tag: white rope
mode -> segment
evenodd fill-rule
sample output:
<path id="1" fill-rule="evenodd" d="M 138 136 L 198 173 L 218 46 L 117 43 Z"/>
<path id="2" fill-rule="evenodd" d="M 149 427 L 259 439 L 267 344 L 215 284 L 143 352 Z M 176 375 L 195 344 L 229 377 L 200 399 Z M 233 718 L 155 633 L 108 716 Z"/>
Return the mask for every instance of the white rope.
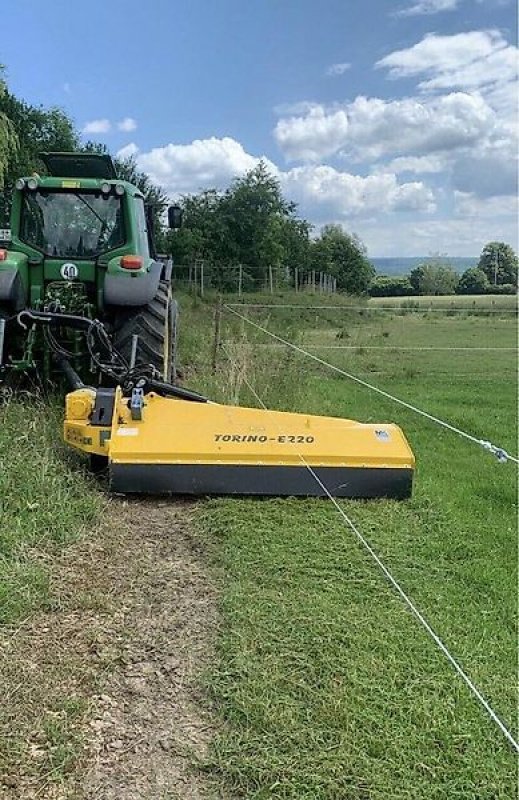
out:
<path id="1" fill-rule="evenodd" d="M 487 440 L 480 439 L 410 404 L 348 372 L 324 360 L 293 343 L 288 341 L 248 318 L 229 306 L 225 305 L 226 309 L 249 324 L 285 345 L 330 369 L 387 398 L 451 431 L 484 448 L 497 457 L 500 462 L 504 463 L 509 460 L 519 464 L 519 459 L 509 454 L 502 448 L 493 444 Z"/>
<path id="2" fill-rule="evenodd" d="M 228 307 L 263 309 L 267 309 L 271 308 L 280 309 L 317 310 L 340 310 L 344 311 L 351 310 L 366 311 L 421 312 L 447 312 L 451 311 L 462 312 L 469 312 L 480 311 L 486 313 L 494 313 L 498 314 L 507 313 L 517 314 L 519 309 L 512 308 L 493 309 L 481 306 L 451 307 L 447 306 L 443 307 L 419 306 L 420 307 L 394 306 L 388 306 L 368 305 L 364 306 L 348 305 L 311 305 L 307 306 L 296 304 L 264 304 L 242 303 L 228 303 Z"/>
<path id="3" fill-rule="evenodd" d="M 498 727 L 515 750 L 519 754 L 519 744 L 476 686 L 460 665 L 411 599 L 391 573 L 352 520 L 346 513 L 301 453 L 297 452 L 299 458 L 357 538 L 374 560 L 382 572 L 410 610 L 415 616 L 464 682 Z M 243 377 L 244 382 L 263 409 L 267 410 L 265 403 L 244 375 Z M 229 361 L 234 361 L 224 345 L 221 346 Z"/>

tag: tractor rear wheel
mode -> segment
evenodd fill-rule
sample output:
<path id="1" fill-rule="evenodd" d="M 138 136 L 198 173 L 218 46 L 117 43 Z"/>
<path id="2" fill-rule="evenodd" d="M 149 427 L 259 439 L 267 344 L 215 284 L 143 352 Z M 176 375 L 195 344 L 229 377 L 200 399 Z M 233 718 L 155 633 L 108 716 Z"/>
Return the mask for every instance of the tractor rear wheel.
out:
<path id="1" fill-rule="evenodd" d="M 114 338 L 114 345 L 129 363 L 132 355 L 133 336 L 138 336 L 135 364 L 151 364 L 166 382 L 175 382 L 175 370 L 176 345 L 177 325 L 177 303 L 172 297 L 170 284 L 166 281 L 161 281 L 155 296 L 147 306 L 140 307 L 130 312 L 125 310 L 115 327 Z"/>

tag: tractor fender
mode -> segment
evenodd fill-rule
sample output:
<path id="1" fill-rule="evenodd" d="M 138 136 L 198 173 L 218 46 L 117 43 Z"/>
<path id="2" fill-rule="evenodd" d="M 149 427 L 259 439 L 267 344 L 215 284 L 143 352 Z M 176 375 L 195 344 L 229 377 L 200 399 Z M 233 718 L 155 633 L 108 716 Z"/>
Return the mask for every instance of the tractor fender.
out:
<path id="1" fill-rule="evenodd" d="M 12 306 L 15 311 L 19 311 L 25 307 L 25 294 L 21 276 L 17 269 L 0 270 L 0 302 L 7 303 Z"/>
<path id="2" fill-rule="evenodd" d="M 156 295 L 162 271 L 162 262 L 153 261 L 148 272 L 136 275 L 107 272 L 104 282 L 104 304 L 115 306 L 138 306 L 147 305 Z"/>

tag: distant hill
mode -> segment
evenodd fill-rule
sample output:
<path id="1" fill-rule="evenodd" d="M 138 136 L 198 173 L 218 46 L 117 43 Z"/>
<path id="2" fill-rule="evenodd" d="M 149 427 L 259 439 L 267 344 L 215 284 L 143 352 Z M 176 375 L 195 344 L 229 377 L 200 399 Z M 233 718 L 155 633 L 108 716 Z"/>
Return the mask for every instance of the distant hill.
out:
<path id="1" fill-rule="evenodd" d="M 424 262 L 437 260 L 436 257 L 424 256 L 426 257 L 398 257 L 392 258 L 386 257 L 369 259 L 375 267 L 378 274 L 393 275 L 403 275 L 408 273 L 415 267 Z M 441 257 L 442 263 L 448 263 L 456 271 L 460 274 L 470 267 L 478 265 L 479 256 L 469 257 Z"/>

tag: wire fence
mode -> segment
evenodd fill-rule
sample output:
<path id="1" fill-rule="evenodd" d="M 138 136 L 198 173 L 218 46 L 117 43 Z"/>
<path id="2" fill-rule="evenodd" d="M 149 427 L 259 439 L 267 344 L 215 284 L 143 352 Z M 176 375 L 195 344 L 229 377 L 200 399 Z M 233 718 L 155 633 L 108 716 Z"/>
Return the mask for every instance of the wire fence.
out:
<path id="1" fill-rule="evenodd" d="M 278 291 L 290 289 L 300 292 L 308 292 L 326 294 L 333 294 L 337 292 L 337 280 L 330 274 L 312 269 L 303 269 L 296 267 L 259 267 L 241 264 L 232 265 L 211 263 L 200 258 L 189 265 L 174 265 L 173 270 L 175 288 L 182 288 L 203 297 L 205 292 L 210 290 L 241 295 L 245 293 L 259 292 L 273 294 Z"/>
<path id="2" fill-rule="evenodd" d="M 481 439 L 453 425 L 447 421 L 443 420 L 384 390 L 333 364 L 326 361 L 317 355 L 282 337 L 239 312 L 236 308 L 226 304 L 222 308 L 247 324 L 267 335 L 278 343 L 287 347 L 313 361 L 359 384 L 372 391 L 377 393 L 440 426 L 478 445 L 495 456 L 502 463 L 509 461 L 519 464 L 519 460 L 517 456 L 509 454 L 505 449 L 485 439 Z"/>
<path id="3" fill-rule="evenodd" d="M 457 306 L 453 302 L 433 300 L 429 298 L 417 296 L 416 298 L 400 298 L 398 302 L 388 305 L 383 305 L 376 302 L 370 302 L 370 298 L 366 298 L 366 304 L 362 305 L 346 302 L 336 305 L 307 305 L 291 303 L 252 303 L 248 302 L 228 303 L 229 307 L 262 310 L 276 309 L 281 310 L 292 310 L 300 312 L 311 311 L 357 311 L 362 313 L 389 312 L 419 312 L 423 313 L 436 312 L 447 314 L 451 313 L 459 313 L 479 312 L 487 314 L 519 314 L 519 309 L 517 305 L 506 306 L 494 299 L 483 304 L 475 300 Z M 359 298 L 350 297 L 354 301 Z"/>
<path id="4" fill-rule="evenodd" d="M 423 313 L 435 312 L 446 314 L 518 314 L 517 297 L 502 298 L 488 297 L 467 298 L 453 297 L 425 297 L 415 296 L 395 298 L 393 302 L 383 297 L 384 302 L 366 296 L 364 305 L 360 305 L 364 299 L 339 292 L 336 278 L 330 274 L 319 270 L 299 267 L 281 267 L 216 263 L 197 258 L 192 264 L 173 264 L 173 279 L 175 287 L 201 297 L 211 291 L 240 297 L 250 294 L 274 295 L 289 290 L 302 295 L 337 296 L 337 305 L 326 305 L 295 303 L 247 303 L 248 308 L 265 309 L 292 309 L 300 311 L 345 310 L 369 313 L 387 312 L 401 314 L 416 312 Z"/>

